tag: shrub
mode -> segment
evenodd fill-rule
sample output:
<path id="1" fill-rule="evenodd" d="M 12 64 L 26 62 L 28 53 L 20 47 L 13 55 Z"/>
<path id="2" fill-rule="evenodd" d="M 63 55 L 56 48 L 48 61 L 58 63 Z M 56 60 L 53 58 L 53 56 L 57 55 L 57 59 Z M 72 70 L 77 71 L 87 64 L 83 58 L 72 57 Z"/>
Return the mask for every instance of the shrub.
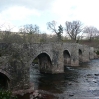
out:
<path id="1" fill-rule="evenodd" d="M 99 50 L 95 52 L 97 53 L 95 54 L 99 55 Z"/>
<path id="2" fill-rule="evenodd" d="M 11 91 L 5 90 L 7 91 L 3 90 L 0 90 L 0 99 L 17 99 L 17 97 L 12 95 Z"/>

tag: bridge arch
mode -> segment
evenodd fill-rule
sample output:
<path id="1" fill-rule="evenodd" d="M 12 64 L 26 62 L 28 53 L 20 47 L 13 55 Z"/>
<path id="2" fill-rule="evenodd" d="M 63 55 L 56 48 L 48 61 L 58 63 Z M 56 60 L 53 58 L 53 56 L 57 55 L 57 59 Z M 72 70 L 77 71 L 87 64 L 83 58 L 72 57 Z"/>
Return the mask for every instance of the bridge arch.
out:
<path id="1" fill-rule="evenodd" d="M 35 58 L 38 62 L 36 63 L 38 63 L 40 72 L 46 73 L 50 73 L 52 70 L 52 64 L 51 57 L 45 52 L 41 52 L 43 53 L 40 53 L 37 55 L 36 56 L 33 60 L 34 62 Z"/>
<path id="2" fill-rule="evenodd" d="M 10 85 L 10 82 L 11 78 L 8 73 L 7 73 L 4 71 L 0 69 L 0 88 L 3 89 L 9 89 Z"/>
<path id="3" fill-rule="evenodd" d="M 79 61 L 81 64 L 82 60 L 82 51 L 83 50 L 79 49 Z"/>
<path id="4" fill-rule="evenodd" d="M 69 51 L 68 50 L 64 50 L 63 52 L 64 62 L 64 66 L 70 66 L 71 62 L 71 56 Z"/>

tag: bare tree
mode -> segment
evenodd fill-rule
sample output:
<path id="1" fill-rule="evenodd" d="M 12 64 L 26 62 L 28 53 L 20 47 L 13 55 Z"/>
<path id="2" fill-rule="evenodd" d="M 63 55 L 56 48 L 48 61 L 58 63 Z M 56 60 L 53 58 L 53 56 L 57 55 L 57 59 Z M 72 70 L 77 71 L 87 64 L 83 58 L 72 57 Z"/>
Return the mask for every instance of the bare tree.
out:
<path id="1" fill-rule="evenodd" d="M 82 26 L 81 22 L 79 21 L 71 21 L 73 22 L 66 21 L 65 26 L 66 24 L 66 29 L 65 27 L 66 32 L 69 36 L 71 39 L 72 40 L 76 41 L 78 37 L 82 30 L 81 26 Z"/>
<path id="2" fill-rule="evenodd" d="M 0 24 L 0 41 L 3 37 L 3 33 L 2 28 L 4 25 L 5 24 Z"/>
<path id="3" fill-rule="evenodd" d="M 56 25 L 56 21 L 51 21 L 53 22 L 47 22 L 47 29 L 53 31 L 51 32 L 57 33 Z"/>
<path id="4" fill-rule="evenodd" d="M 99 31 L 96 27 L 92 26 L 88 26 L 90 27 L 86 26 L 83 31 L 83 32 L 89 34 L 87 35 L 89 40 L 92 41 L 90 40 L 95 39 L 98 35 L 99 37 Z"/>
<path id="5" fill-rule="evenodd" d="M 4 27 L 5 22 L 4 24 L 1 24 L 0 26 L 0 30 L 1 32 L 3 25 Z"/>
<path id="6" fill-rule="evenodd" d="M 4 33 L 3 31 L 2 41 L 4 42 L 8 42 L 9 43 L 13 42 L 11 39 L 12 32 L 11 32 L 14 27 L 13 25 L 13 27 L 9 25 L 8 25 L 4 27 L 5 29 Z M 14 35 L 13 38 L 14 40 Z"/>
<path id="7" fill-rule="evenodd" d="M 19 32 L 23 34 L 23 38 L 24 42 L 33 43 L 35 43 L 38 39 L 37 40 L 38 37 L 36 36 L 39 36 L 40 30 L 39 31 L 39 26 L 31 24 L 27 24 L 23 26 L 19 29 Z"/>
<path id="8" fill-rule="evenodd" d="M 40 32 L 39 27 L 37 25 L 27 24 L 23 26 L 19 29 L 19 32 L 23 33 L 27 33 L 31 34 L 38 33 Z"/>
<path id="9" fill-rule="evenodd" d="M 56 26 L 56 22 L 54 21 L 50 22 L 48 22 L 47 25 L 47 29 L 52 31 L 52 32 L 56 33 L 57 37 L 58 37 L 58 41 L 61 41 L 62 39 L 63 28 L 62 25 L 59 25 L 57 30 Z"/>

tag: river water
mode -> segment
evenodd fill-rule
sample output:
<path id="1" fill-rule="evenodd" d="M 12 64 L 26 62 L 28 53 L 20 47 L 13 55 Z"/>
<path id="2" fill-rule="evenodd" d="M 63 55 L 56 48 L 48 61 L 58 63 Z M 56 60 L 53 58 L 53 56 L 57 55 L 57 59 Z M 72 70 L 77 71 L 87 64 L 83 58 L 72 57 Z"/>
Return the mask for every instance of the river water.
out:
<path id="1" fill-rule="evenodd" d="M 89 62 L 80 64 L 80 66 L 78 67 L 65 67 L 65 73 L 61 74 L 40 74 L 38 67 L 39 68 L 38 66 L 32 66 L 30 72 L 30 79 L 31 83 L 34 83 L 35 89 L 36 90 L 40 90 L 38 91 L 42 94 L 43 98 L 44 99 L 99 99 L 99 59 L 94 59 L 96 60 L 92 60 Z"/>

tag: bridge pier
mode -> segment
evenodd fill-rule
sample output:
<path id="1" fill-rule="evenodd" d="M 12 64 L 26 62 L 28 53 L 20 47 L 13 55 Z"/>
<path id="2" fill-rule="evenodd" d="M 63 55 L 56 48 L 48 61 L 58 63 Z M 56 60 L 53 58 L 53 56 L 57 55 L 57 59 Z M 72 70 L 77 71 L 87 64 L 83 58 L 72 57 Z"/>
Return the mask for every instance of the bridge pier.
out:
<path id="1" fill-rule="evenodd" d="M 79 51 L 78 49 L 79 57 L 79 63 L 85 62 L 89 62 L 90 58 L 88 57 L 90 57 L 89 53 L 90 51 L 90 47 L 86 45 L 80 45 L 79 43 L 78 47 Z"/>
<path id="2" fill-rule="evenodd" d="M 79 59 L 78 46 L 77 44 L 72 44 L 71 49 L 70 47 L 71 51 L 70 49 L 71 55 L 71 65 L 69 66 L 79 66 Z"/>
<path id="3" fill-rule="evenodd" d="M 94 59 L 96 55 L 95 56 L 95 51 L 93 47 L 88 48 L 90 49 L 89 52 L 89 59 Z"/>
<path id="4" fill-rule="evenodd" d="M 64 73 L 64 57 L 63 53 L 64 49 L 63 51 L 64 46 L 63 48 L 64 44 L 62 43 L 57 43 L 59 44 L 54 44 L 52 48 L 52 60 L 53 68 L 52 73 Z"/>

